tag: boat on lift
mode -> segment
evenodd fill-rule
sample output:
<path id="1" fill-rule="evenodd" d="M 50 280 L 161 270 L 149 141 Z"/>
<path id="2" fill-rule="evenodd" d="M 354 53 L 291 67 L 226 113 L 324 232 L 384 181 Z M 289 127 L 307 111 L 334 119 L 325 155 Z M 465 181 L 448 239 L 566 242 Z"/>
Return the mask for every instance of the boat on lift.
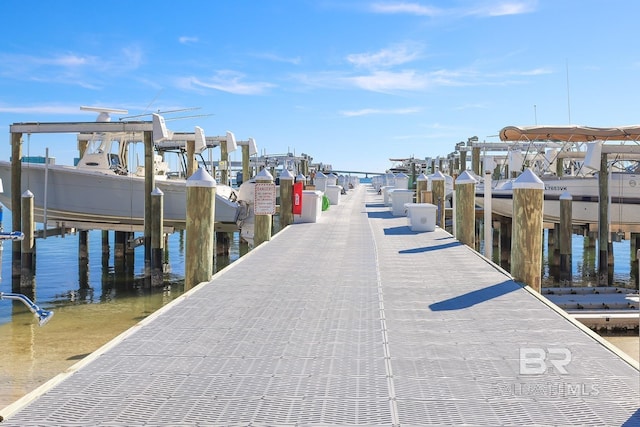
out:
<path id="1" fill-rule="evenodd" d="M 563 146 L 548 153 L 542 162 L 546 164 L 547 168 L 540 168 L 540 164 L 532 160 L 527 161 L 529 168 L 535 168 L 544 185 L 544 198 L 543 217 L 545 222 L 558 223 L 560 219 L 560 197 L 566 193 L 572 197 L 572 222 L 577 225 L 598 224 L 599 210 L 599 183 L 601 155 L 608 156 L 608 168 L 609 218 L 612 228 L 627 229 L 637 229 L 640 225 L 640 149 L 640 127 L 608 128 L 596 128 L 572 126 L 550 126 L 519 128 L 510 126 L 500 131 L 500 136 L 503 141 L 516 141 L 519 152 L 523 143 L 539 144 L 547 140 L 556 145 L 560 141 Z M 515 178 L 492 180 L 491 192 L 492 212 L 508 217 L 513 216 L 512 185 Z M 484 184 L 480 183 L 476 188 L 476 201 L 481 207 L 484 203 Z M 520 170 L 524 164 L 508 164 L 511 171 Z M 606 144 L 611 141 L 624 141 L 632 144 L 617 145 Z M 573 172 L 568 175 L 558 175 L 554 170 Z M 564 162 L 571 162 L 571 170 L 566 167 L 569 163 Z"/>
<path id="2" fill-rule="evenodd" d="M 87 148 L 75 166 L 51 164 L 46 158 L 44 163 L 22 163 L 21 191 L 30 190 L 34 197 L 34 213 L 36 222 L 88 229 L 93 228 L 120 230 L 140 230 L 144 225 L 145 183 L 145 172 L 143 166 L 132 165 L 128 158 L 131 145 L 142 141 L 143 137 L 140 133 L 111 132 L 107 133 L 78 133 L 78 141 L 88 141 Z M 178 153 L 186 154 L 186 137 L 167 131 L 162 116 L 154 114 L 154 145 L 157 151 L 153 155 L 153 162 L 155 186 L 164 193 L 163 214 L 165 228 L 177 230 L 186 229 L 186 198 L 185 171 L 171 171 L 163 156 L 164 150 L 179 148 Z M 217 228 L 233 229 L 242 218 L 244 209 L 236 191 L 232 187 L 218 184 L 216 188 L 215 219 Z M 201 128 L 196 127 L 195 134 L 190 134 L 190 140 L 195 139 L 196 155 L 202 159 L 199 163 L 201 167 L 207 167 L 202 155 L 205 150 L 213 148 L 216 142 L 235 146 L 235 136 L 229 131 L 224 137 L 206 138 Z M 11 187 L 11 162 L 0 160 L 0 178 L 4 184 L 5 191 L 0 194 L 0 202 L 11 210 L 12 206 Z M 96 108 L 91 111 L 100 111 L 98 121 L 109 121 L 108 112 L 127 113 L 123 110 Z M 159 138 L 155 134 L 156 124 L 160 133 Z"/>

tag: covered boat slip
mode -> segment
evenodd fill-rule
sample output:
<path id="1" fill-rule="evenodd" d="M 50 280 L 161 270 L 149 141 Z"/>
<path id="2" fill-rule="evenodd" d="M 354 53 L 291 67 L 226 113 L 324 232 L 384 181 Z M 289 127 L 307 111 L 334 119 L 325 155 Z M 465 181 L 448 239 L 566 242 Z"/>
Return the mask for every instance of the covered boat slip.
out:
<path id="1" fill-rule="evenodd" d="M 570 320 L 542 297 L 512 281 L 508 275 L 439 228 L 432 232 L 412 232 L 405 217 L 394 217 L 371 186 L 359 186 L 323 214 L 317 223 L 293 224 L 215 276 L 141 322 L 41 390 L 1 412 L 6 425 L 364 425 L 368 426 L 433 425 L 640 425 L 640 380 L 638 368 L 615 352 L 587 329 Z"/>

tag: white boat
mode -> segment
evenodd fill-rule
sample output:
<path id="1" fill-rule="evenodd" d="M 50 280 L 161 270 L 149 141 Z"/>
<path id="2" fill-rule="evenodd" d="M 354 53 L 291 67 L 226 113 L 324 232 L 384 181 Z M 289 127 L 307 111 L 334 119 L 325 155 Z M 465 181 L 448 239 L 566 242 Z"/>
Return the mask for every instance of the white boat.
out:
<path id="1" fill-rule="evenodd" d="M 572 196 L 572 223 L 577 224 L 597 224 L 599 215 L 599 188 L 598 177 L 596 175 L 587 177 L 569 176 L 562 177 L 548 176 L 540 177 L 544 185 L 544 195 L 543 218 L 545 222 L 560 223 L 560 196 L 566 192 Z M 612 225 L 640 225 L 640 173 L 617 173 L 611 173 L 609 180 L 609 193 L 611 202 L 609 210 L 609 218 Z M 512 187 L 513 179 L 495 181 L 492 186 L 491 195 L 492 212 L 503 216 L 511 217 L 513 213 Z M 484 188 L 481 183 L 476 189 L 476 201 L 480 206 L 484 206 Z"/>
<path id="2" fill-rule="evenodd" d="M 640 147 L 636 142 L 640 136 L 640 127 L 612 128 L 594 128 L 553 126 L 525 128 L 507 127 L 500 132 L 503 141 L 534 141 L 547 140 L 555 142 L 564 141 L 567 148 L 556 153 L 555 162 L 565 159 L 577 159 L 583 174 L 579 175 L 559 176 L 551 174 L 541 174 L 540 178 L 544 185 L 544 202 L 543 213 L 544 221 L 558 223 L 560 219 L 560 196 L 566 193 L 572 196 L 572 220 L 574 224 L 599 224 L 599 171 L 601 154 L 603 153 L 623 166 L 614 168 L 610 162 L 608 187 L 609 199 L 609 221 L 612 227 L 640 227 L 640 162 Z M 492 181 L 492 211 L 503 216 L 512 217 L 512 188 L 513 178 Z M 484 206 L 484 186 L 481 182 L 476 189 L 476 201 L 480 206 Z M 628 145 L 607 145 L 606 141 L 630 141 L 635 143 Z M 571 151 L 579 142 L 588 147 L 586 151 Z"/>
<path id="3" fill-rule="evenodd" d="M 127 155 L 132 135 L 113 133 L 96 135 L 90 142 L 84 154 L 76 166 L 32 163 L 22 163 L 21 191 L 30 190 L 34 197 L 34 213 L 36 222 L 54 224 L 64 223 L 68 227 L 88 228 L 93 224 L 96 228 L 122 230 L 132 227 L 139 230 L 144 224 L 145 185 L 144 168 L 139 166 L 134 170 L 128 163 Z M 171 173 L 160 155 L 154 154 L 155 184 L 164 194 L 163 214 L 165 228 L 186 229 L 186 187 L 183 173 Z M 243 211 L 235 190 L 227 185 L 216 185 L 215 223 L 235 226 Z M 11 162 L 0 160 L 0 177 L 5 191 L 0 194 L 0 203 L 12 210 L 11 183 Z"/>

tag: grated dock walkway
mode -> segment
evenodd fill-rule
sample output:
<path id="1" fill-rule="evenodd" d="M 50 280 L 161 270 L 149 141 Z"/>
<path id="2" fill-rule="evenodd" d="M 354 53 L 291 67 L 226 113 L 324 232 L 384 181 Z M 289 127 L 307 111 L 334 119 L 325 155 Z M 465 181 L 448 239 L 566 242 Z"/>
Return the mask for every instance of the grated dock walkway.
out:
<path id="1" fill-rule="evenodd" d="M 585 328 L 581 328 L 441 229 L 427 233 L 411 232 L 404 217 L 394 217 L 371 187 L 360 186 L 343 197 L 340 205 L 331 207 L 316 224 L 294 224 L 217 275 L 211 282 L 196 287 L 80 363 L 71 375 L 56 379 L 35 394 L 1 411 L 6 426 L 59 425 L 179 425 L 324 426 L 331 425 L 402 426 L 595 425 L 599 426 L 640 425 L 640 378 L 638 370 L 604 345 Z"/>

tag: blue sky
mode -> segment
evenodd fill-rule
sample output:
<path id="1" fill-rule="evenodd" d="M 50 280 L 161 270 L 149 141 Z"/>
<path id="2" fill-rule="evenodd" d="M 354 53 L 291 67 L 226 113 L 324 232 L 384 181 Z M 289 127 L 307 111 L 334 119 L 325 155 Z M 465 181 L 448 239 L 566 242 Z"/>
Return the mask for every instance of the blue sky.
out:
<path id="1" fill-rule="evenodd" d="M 606 127 L 637 124 L 640 65 L 637 24 L 640 2 L 629 0 L 477 0 L 453 1 L 333 0 L 260 0 L 155 2 L 145 1 L 80 2 L 68 0 L 46 1 L 4 0 L 0 44 L 0 125 L 5 131 L 6 144 L 0 144 L 0 158 L 9 159 L 9 125 L 16 122 L 93 121 L 96 114 L 78 110 L 81 104 L 127 109 L 130 115 L 187 108 L 200 108 L 181 115 L 205 115 L 166 122 L 171 130 L 191 132 L 197 124 L 209 135 L 223 135 L 229 129 L 238 139 L 255 138 L 260 151 L 272 154 L 291 152 L 312 154 L 314 160 L 332 164 L 335 169 L 382 171 L 391 166 L 390 157 L 433 157 L 453 152 L 455 144 L 472 136 L 494 142 L 500 129 L 506 125 L 575 124 Z M 70 160 L 77 153 L 74 135 L 33 135 L 25 144 L 24 155 L 44 155 L 45 146 L 60 164 Z"/>

